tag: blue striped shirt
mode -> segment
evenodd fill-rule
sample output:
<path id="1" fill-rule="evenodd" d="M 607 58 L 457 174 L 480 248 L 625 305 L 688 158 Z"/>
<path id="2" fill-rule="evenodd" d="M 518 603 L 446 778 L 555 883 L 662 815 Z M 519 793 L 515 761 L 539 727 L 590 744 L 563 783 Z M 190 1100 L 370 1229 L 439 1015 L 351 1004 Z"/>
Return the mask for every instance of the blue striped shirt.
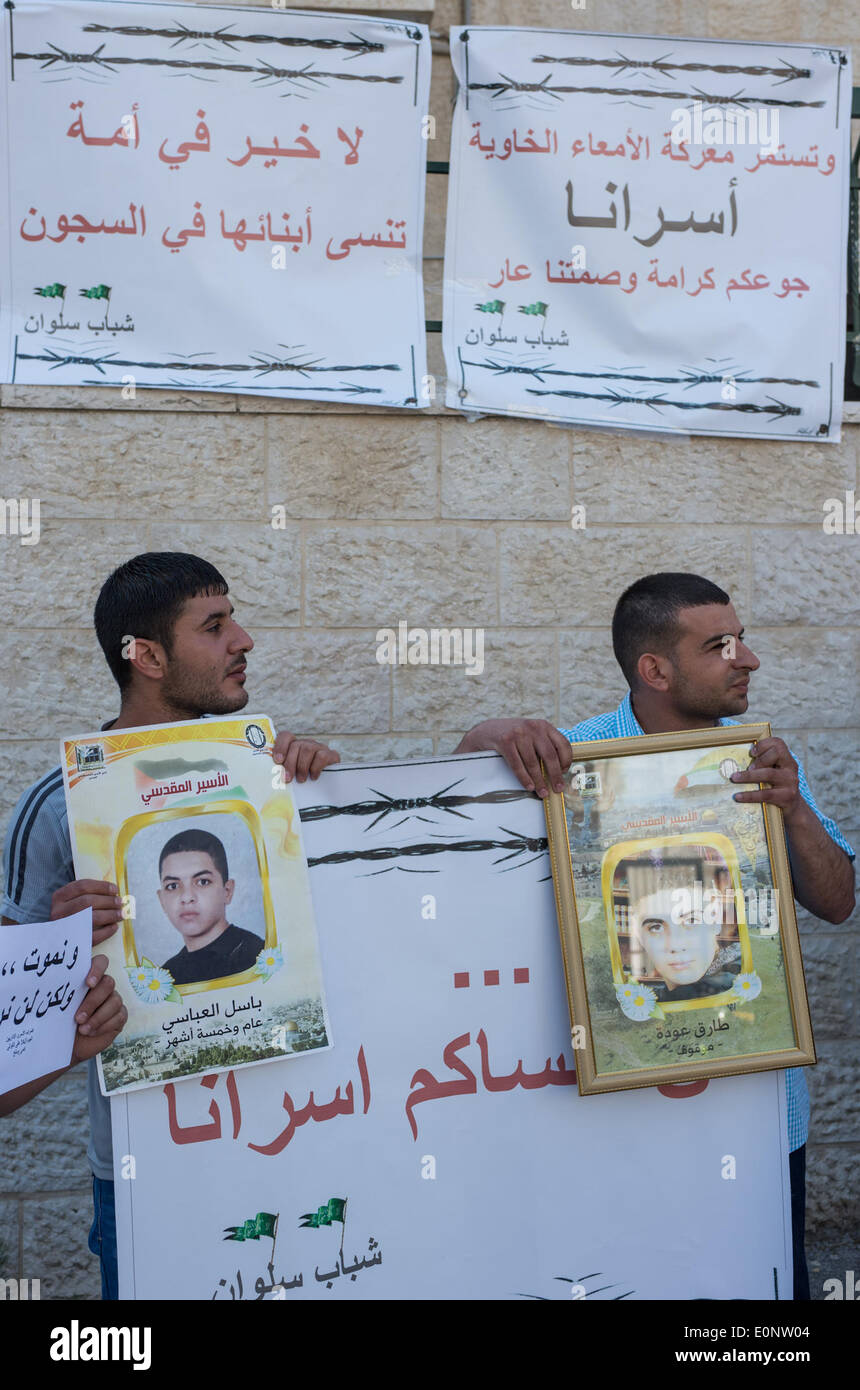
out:
<path id="1" fill-rule="evenodd" d="M 638 736 L 644 733 L 633 712 L 631 697 L 629 690 L 617 709 L 583 721 L 572 727 L 559 730 L 570 742 Z M 794 1068 L 786 1070 L 786 1084 L 789 1148 L 793 1151 L 807 1142 L 809 1128 L 809 1096 L 807 1082 L 802 1069 Z M 833 820 L 823 815 L 813 798 L 801 762 L 795 758 L 798 764 L 798 784 L 800 793 L 835 843 L 853 860 L 856 854 Z M 739 725 L 741 721 L 722 717 L 717 723 L 722 726 Z"/>

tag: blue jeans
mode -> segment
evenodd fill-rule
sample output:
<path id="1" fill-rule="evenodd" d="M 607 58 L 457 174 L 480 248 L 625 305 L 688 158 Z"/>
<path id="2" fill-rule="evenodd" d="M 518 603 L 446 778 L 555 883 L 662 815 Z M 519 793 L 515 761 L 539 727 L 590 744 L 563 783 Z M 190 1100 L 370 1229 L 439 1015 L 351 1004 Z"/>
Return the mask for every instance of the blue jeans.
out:
<path id="1" fill-rule="evenodd" d="M 100 1259 L 102 1295 L 102 1300 L 118 1300 L 118 1269 L 114 1185 L 113 1181 L 100 1179 L 93 1174 L 93 1195 L 94 1217 L 88 1240 L 88 1249 Z"/>

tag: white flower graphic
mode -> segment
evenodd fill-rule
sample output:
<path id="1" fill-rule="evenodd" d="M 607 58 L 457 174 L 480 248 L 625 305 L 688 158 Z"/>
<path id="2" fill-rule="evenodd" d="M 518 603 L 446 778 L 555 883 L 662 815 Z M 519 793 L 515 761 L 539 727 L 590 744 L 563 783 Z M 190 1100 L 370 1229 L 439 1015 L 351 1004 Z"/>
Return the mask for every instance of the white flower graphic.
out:
<path id="1" fill-rule="evenodd" d="M 616 987 L 616 997 L 625 1016 L 635 1021 L 642 1021 L 652 1017 L 657 1002 L 654 990 L 635 981 L 631 981 Z"/>
<path id="2" fill-rule="evenodd" d="M 258 954 L 254 967 L 254 973 L 264 980 L 268 980 L 277 970 L 281 969 L 284 963 L 282 952 L 278 946 L 271 948 L 266 948 Z"/>
<path id="3" fill-rule="evenodd" d="M 158 1004 L 170 999 L 180 999 L 173 978 L 169 971 L 155 965 L 145 957 L 139 966 L 129 968 L 127 972 L 131 983 L 137 997 L 146 1004 Z"/>
<path id="4" fill-rule="evenodd" d="M 732 991 L 737 998 L 745 1000 L 755 999 L 761 993 L 762 985 L 761 980 L 757 973 L 753 972 L 737 974 L 732 987 Z"/>

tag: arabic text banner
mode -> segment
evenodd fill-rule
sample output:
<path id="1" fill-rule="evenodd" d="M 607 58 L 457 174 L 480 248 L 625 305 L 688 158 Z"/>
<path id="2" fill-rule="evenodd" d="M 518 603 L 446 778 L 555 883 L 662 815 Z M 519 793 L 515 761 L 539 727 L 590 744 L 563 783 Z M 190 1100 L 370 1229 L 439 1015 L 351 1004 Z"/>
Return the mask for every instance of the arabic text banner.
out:
<path id="1" fill-rule="evenodd" d="M 782 1072 L 610 1095 L 579 1097 L 541 805 L 494 754 L 422 762 L 328 769 L 317 782 L 298 789 L 327 992 L 336 1032 L 330 1052 L 136 1092 L 112 1100 L 121 1297 L 142 1299 L 568 1299 L 767 1299 L 791 1297 L 787 1143 Z"/>
<path id="2" fill-rule="evenodd" d="M 445 270 L 444 339 L 450 407 L 628 429 L 833 441 L 840 437 L 845 344 L 846 251 L 849 189 L 851 70 L 848 52 L 834 48 L 473 26 L 451 30 L 451 52 L 459 86 L 452 136 Z"/>
<path id="3" fill-rule="evenodd" d="M 0 144 L 0 187 L 3 191 L 0 378 L 6 382 L 121 386 L 131 400 L 137 387 L 222 391 L 415 408 L 429 403 L 421 394 L 426 367 L 421 265 L 426 147 L 421 128 L 429 91 L 430 45 L 427 27 L 414 24 L 265 8 L 146 3 L 129 0 L 18 0 L 1 11 L 0 50 L 5 118 Z"/>

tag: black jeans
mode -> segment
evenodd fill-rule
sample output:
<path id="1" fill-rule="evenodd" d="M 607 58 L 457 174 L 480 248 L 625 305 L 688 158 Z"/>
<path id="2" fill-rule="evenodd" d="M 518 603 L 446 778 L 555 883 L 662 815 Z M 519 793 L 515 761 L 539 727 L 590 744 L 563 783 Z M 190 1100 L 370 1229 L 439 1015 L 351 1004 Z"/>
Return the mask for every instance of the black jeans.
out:
<path id="1" fill-rule="evenodd" d="M 806 1162 L 805 1144 L 789 1154 L 793 1252 L 794 1290 L 793 1297 L 795 1301 L 811 1301 L 809 1278 L 804 1245 L 805 1231 L 805 1210 L 806 1188 L 805 1180 Z"/>

